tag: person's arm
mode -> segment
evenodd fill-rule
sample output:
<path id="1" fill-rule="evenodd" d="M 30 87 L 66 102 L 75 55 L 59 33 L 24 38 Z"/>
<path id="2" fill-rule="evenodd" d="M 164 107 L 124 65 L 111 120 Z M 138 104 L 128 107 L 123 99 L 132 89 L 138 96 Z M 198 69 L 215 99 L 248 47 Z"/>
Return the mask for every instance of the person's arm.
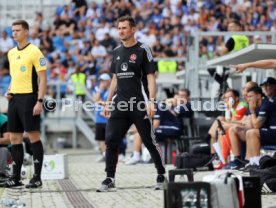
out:
<path id="1" fill-rule="evenodd" d="M 47 79 L 46 70 L 41 71 L 37 72 L 37 73 L 39 80 L 38 96 L 38 100 L 33 110 L 33 115 L 39 115 L 41 113 L 43 104 L 43 100 L 46 92 L 47 86 Z M 42 102 L 40 101 L 39 100 L 42 99 Z"/>
<path id="2" fill-rule="evenodd" d="M 117 87 L 117 78 L 116 74 L 113 74 L 109 90 L 109 92 L 106 102 L 111 102 L 112 100 L 112 98 L 114 94 Z"/>
<path id="3" fill-rule="evenodd" d="M 161 123 L 159 119 L 154 119 L 153 122 L 153 128 L 156 129 L 160 126 L 160 122 Z"/>
<path id="4" fill-rule="evenodd" d="M 2 138 L 0 138 L 0 145 L 6 145 L 10 144 L 10 134 L 11 133 L 7 132 L 5 133 L 4 133 Z"/>
<path id="5" fill-rule="evenodd" d="M 156 84 L 155 75 L 154 73 L 150 73 L 148 74 L 147 75 L 148 86 L 149 94 L 149 100 L 147 108 L 147 113 L 149 117 L 149 118 L 153 118 L 155 110 L 156 93 Z"/>
<path id="6" fill-rule="evenodd" d="M 93 97 L 93 101 L 96 102 L 101 101 L 101 94 L 104 90 L 105 89 L 104 84 L 104 82 L 100 81 L 100 83 L 98 87 L 96 87 L 94 96 Z"/>
<path id="7" fill-rule="evenodd" d="M 93 96 L 93 100 L 95 103 L 101 100 L 101 89 L 99 88 L 97 88 L 96 91 Z"/>
<path id="8" fill-rule="evenodd" d="M 251 115 L 251 121 L 253 128 L 257 129 L 261 128 L 264 124 L 266 120 L 266 119 L 265 117 L 257 116 L 255 115 L 257 114 L 252 112 Z"/>
<path id="9" fill-rule="evenodd" d="M 266 120 L 266 119 L 270 112 L 270 107 L 269 102 L 266 101 L 268 100 L 263 100 L 259 111 L 258 115 L 256 115 L 257 104 L 254 100 L 250 100 L 249 102 L 250 118 L 251 124 L 253 128 L 258 129 L 262 127 Z"/>
<path id="10" fill-rule="evenodd" d="M 117 87 L 117 78 L 116 74 L 113 74 L 113 75 L 109 89 L 109 93 L 106 101 L 105 104 L 103 112 L 103 114 L 106 118 L 107 117 L 109 116 L 109 104 L 111 103 L 112 99 L 113 96 Z"/>
<path id="11" fill-rule="evenodd" d="M 33 109 L 33 116 L 38 115 L 42 112 L 43 102 L 44 97 L 46 93 L 47 85 L 47 77 L 46 73 L 47 67 L 47 63 L 46 59 L 40 50 L 38 48 L 33 52 L 32 56 L 32 60 L 31 60 L 36 71 L 38 78 L 38 95 L 37 102 Z"/>
<path id="12" fill-rule="evenodd" d="M 276 68 L 276 59 L 269 59 L 265 60 L 261 60 L 253 62 L 243 63 L 245 64 L 231 65 L 230 67 L 235 69 L 236 72 L 240 73 L 247 69 L 248 68 L 254 68 L 267 69 Z"/>

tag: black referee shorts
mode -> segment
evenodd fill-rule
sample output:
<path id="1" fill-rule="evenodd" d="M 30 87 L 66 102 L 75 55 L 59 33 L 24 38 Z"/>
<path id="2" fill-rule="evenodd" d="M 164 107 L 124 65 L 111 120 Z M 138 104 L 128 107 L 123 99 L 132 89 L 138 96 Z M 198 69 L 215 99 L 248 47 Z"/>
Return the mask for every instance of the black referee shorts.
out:
<path id="1" fill-rule="evenodd" d="M 9 132 L 23 133 L 24 131 L 28 132 L 33 131 L 40 131 L 40 115 L 33 116 L 33 109 L 37 102 L 37 94 L 35 93 L 32 93 L 28 94 L 14 94 L 12 98 L 9 102 L 8 109 L 8 128 Z"/>

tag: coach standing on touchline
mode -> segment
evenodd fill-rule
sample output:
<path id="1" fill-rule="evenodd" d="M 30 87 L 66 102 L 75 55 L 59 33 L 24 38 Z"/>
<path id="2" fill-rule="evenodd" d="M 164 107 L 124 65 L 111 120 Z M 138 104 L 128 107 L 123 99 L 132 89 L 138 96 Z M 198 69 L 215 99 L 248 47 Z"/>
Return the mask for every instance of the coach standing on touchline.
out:
<path id="1" fill-rule="evenodd" d="M 125 135 L 131 125 L 134 123 L 141 137 L 144 144 L 149 151 L 157 169 L 157 183 L 155 189 L 162 189 L 165 178 L 165 170 L 163 161 L 160 152 L 160 148 L 155 139 L 152 121 L 155 109 L 156 85 L 155 77 L 156 65 L 153 60 L 153 56 L 149 47 L 137 41 L 134 37 L 136 30 L 135 20 L 129 16 L 122 16 L 117 21 L 117 27 L 122 44 L 113 50 L 113 57 L 111 65 L 111 71 L 113 75 L 111 83 L 110 90 L 104 110 L 106 116 L 108 112 L 109 104 L 113 99 L 114 103 L 112 104 L 113 110 L 108 121 L 106 129 L 106 170 L 107 176 L 97 191 L 99 192 L 116 191 L 115 182 L 115 177 L 116 167 L 118 160 L 118 145 Z M 139 102 L 140 107 L 144 109 L 139 109 Z"/>
<path id="2" fill-rule="evenodd" d="M 46 61 L 43 55 L 39 49 L 28 41 L 29 26 L 27 22 L 23 20 L 18 20 L 12 23 L 12 32 L 14 40 L 17 42 L 17 46 L 8 52 L 8 57 L 10 68 L 11 82 L 8 90 L 5 95 L 9 101 L 8 108 L 8 131 L 11 132 L 10 137 L 12 145 L 13 170 L 13 174 L 9 180 L 5 183 L 7 188 L 19 186 L 23 185 L 20 178 L 23 159 L 23 147 L 22 143 L 23 135 L 23 131 L 27 132 L 31 142 L 33 153 L 34 172 L 33 177 L 26 186 L 26 188 L 37 188 L 42 186 L 41 177 L 41 171 L 42 167 L 44 150 L 40 138 L 40 116 L 43 106 L 43 99 L 45 94 L 47 81 L 46 74 Z"/>

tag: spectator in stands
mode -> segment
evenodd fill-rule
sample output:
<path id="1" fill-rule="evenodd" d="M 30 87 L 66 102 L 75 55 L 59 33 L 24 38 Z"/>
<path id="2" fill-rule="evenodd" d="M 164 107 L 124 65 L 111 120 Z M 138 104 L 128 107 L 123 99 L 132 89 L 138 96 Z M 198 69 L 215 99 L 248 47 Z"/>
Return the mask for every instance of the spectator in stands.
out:
<path id="1" fill-rule="evenodd" d="M 157 38 L 156 42 L 155 43 L 152 48 L 154 57 L 159 57 L 163 56 L 164 46 L 161 44 L 160 39 L 161 38 Z"/>
<path id="2" fill-rule="evenodd" d="M 107 53 L 111 54 L 113 50 L 117 45 L 116 41 L 111 37 L 109 33 L 105 33 L 104 38 L 100 43 L 100 44 L 106 48 Z"/>
<path id="3" fill-rule="evenodd" d="M 97 40 L 96 40 L 94 45 L 92 47 L 91 53 L 93 57 L 94 59 L 95 57 L 96 63 L 96 70 L 99 71 L 101 67 L 101 65 L 104 61 L 104 59 L 107 55 L 107 52 L 105 47 L 101 45 L 99 41 Z"/>
<path id="4" fill-rule="evenodd" d="M 230 66 L 230 67 L 235 69 L 237 73 L 241 73 L 242 72 L 248 68 L 252 68 L 269 69 L 276 68 L 276 59 L 268 59 L 264 60 L 261 60 L 253 62 L 251 62 L 235 65 Z"/>
<path id="5" fill-rule="evenodd" d="M 102 113 L 103 107 L 104 102 L 107 100 L 109 85 L 110 87 L 110 81 L 111 79 L 109 75 L 110 74 L 104 73 L 99 76 L 99 84 L 95 89 L 94 95 L 93 96 L 93 100 L 96 104 L 97 105 L 96 118 L 95 125 L 96 123 L 95 129 L 96 127 L 95 139 L 99 142 L 99 146 L 101 154 L 101 156 L 98 160 L 98 162 L 106 161 L 105 160 L 105 152 L 106 148 L 105 141 L 105 134 L 107 119 Z"/>
<path id="6" fill-rule="evenodd" d="M 41 43 L 41 41 L 38 35 L 39 35 L 38 32 L 39 31 L 35 28 L 32 28 L 30 32 L 29 42 L 33 44 L 38 47 L 40 47 Z"/>
<path id="7" fill-rule="evenodd" d="M 9 49 L 13 48 L 14 44 L 12 38 L 9 37 L 6 31 L 3 31 L 1 35 L 0 42 L 0 55 L 6 54 L 9 50 Z"/>
<path id="8" fill-rule="evenodd" d="M 106 23 L 105 19 L 101 19 L 100 25 L 98 27 L 95 33 L 95 36 L 96 38 L 99 42 L 104 40 L 104 35 L 107 33 L 109 33 L 109 28 L 107 24 Z"/>
<path id="9" fill-rule="evenodd" d="M 71 4 L 72 3 L 73 3 L 75 7 L 74 14 L 77 18 L 81 18 L 85 16 L 85 13 L 87 9 L 87 4 L 86 0 L 72 0 Z"/>
<path id="10" fill-rule="evenodd" d="M 243 35 L 232 35 L 231 38 L 229 38 L 225 45 L 218 49 L 219 54 L 222 55 L 223 55 L 230 52 L 234 52 L 246 47 L 247 46 L 249 45 L 249 38 Z M 243 31 L 243 27 L 240 22 L 241 21 L 235 20 L 233 20 L 228 23 L 228 31 L 232 32 L 236 32 Z"/>
<path id="11" fill-rule="evenodd" d="M 42 34 L 40 38 L 41 38 L 41 46 L 44 50 L 45 48 L 47 52 L 50 53 L 54 51 L 54 48 L 52 38 L 50 32 L 51 34 L 51 32 L 50 28 L 47 29 L 42 31 Z"/>
<path id="12" fill-rule="evenodd" d="M 164 142 L 164 139 L 171 138 L 176 139 L 174 138 L 179 138 L 183 131 L 183 123 L 182 119 L 192 117 L 193 113 L 191 109 L 191 105 L 189 99 L 190 95 L 190 91 L 187 89 L 180 89 L 176 95 L 172 98 L 168 99 L 164 102 L 159 103 L 157 109 L 154 119 L 153 125 L 155 129 L 155 133 L 157 141 L 161 143 Z M 142 141 L 139 135 L 134 128 L 130 133 L 134 133 L 134 151 L 132 157 L 128 160 L 126 162 L 127 165 L 133 165 L 137 163 L 141 160 L 141 149 Z"/>
<path id="13" fill-rule="evenodd" d="M 90 20 L 94 20 L 92 19 L 100 17 L 101 13 L 100 7 L 99 9 L 96 3 L 97 2 L 92 1 L 90 5 L 86 12 L 86 18 Z"/>
<path id="14" fill-rule="evenodd" d="M 77 65 L 79 66 L 76 66 L 76 71 L 71 76 L 71 80 L 73 84 L 73 90 L 76 97 L 76 98 L 80 98 L 80 99 L 83 103 L 85 100 L 85 96 L 86 80 L 86 76 L 81 70 L 81 66 Z"/>
<path id="15" fill-rule="evenodd" d="M 176 73 L 177 69 L 177 62 L 174 60 L 159 60 L 158 63 L 158 72 L 161 73 Z M 168 49 L 167 48 L 164 52 L 164 53 L 162 57 L 166 58 L 170 58 L 174 56 L 174 54 L 172 50 Z"/>
<path id="16" fill-rule="evenodd" d="M 61 17 L 61 21 L 59 23 L 59 27 L 58 29 L 60 30 L 61 34 L 67 36 L 65 35 L 69 35 L 73 36 L 74 34 L 75 29 L 76 27 L 76 23 L 74 19 L 69 17 L 67 13 L 64 13 Z"/>
<path id="17" fill-rule="evenodd" d="M 43 31 L 46 31 L 50 29 L 50 25 L 48 21 L 49 20 L 46 20 L 41 12 L 37 12 L 36 15 L 33 26 L 34 28 L 38 29 L 38 31 L 39 33 Z"/>

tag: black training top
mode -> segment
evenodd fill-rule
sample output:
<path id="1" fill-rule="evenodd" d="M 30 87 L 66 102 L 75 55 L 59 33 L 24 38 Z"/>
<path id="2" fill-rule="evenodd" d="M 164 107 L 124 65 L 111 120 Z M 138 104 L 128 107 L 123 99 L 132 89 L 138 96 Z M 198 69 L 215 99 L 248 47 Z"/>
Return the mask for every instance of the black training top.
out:
<path id="1" fill-rule="evenodd" d="M 115 102 L 122 101 L 128 101 L 135 96 L 135 101 L 147 101 L 149 95 L 148 91 L 147 74 L 156 72 L 157 66 L 153 60 L 153 56 L 151 51 L 149 47 L 139 42 L 131 47 L 125 47 L 121 45 L 114 49 L 113 53 L 113 57 L 111 65 L 111 72 L 117 75 L 117 86 Z"/>

